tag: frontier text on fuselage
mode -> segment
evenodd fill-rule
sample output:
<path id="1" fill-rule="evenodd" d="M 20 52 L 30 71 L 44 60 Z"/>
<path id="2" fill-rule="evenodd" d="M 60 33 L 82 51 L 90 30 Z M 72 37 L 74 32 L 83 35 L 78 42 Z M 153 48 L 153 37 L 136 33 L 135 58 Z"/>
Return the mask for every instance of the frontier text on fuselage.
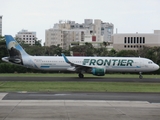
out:
<path id="1" fill-rule="evenodd" d="M 90 64 L 88 65 L 92 65 L 95 66 L 93 65 L 104 66 L 133 66 L 131 65 L 135 62 L 131 59 L 84 59 L 83 64 L 83 65 Z"/>

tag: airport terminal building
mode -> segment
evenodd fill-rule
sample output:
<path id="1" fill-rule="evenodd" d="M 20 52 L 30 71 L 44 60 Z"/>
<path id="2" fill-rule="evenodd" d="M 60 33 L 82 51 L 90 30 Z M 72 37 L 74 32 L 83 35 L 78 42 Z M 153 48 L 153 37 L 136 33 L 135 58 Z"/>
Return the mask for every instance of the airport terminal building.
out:
<path id="1" fill-rule="evenodd" d="M 137 50 L 143 48 L 144 46 L 148 46 L 152 47 L 156 46 L 160 46 L 160 30 L 154 30 L 154 33 L 146 34 L 142 33 L 128 34 L 127 33 L 123 34 L 118 34 L 120 33 L 113 34 L 112 38 L 113 44 L 113 48 L 118 51 L 121 50 Z"/>

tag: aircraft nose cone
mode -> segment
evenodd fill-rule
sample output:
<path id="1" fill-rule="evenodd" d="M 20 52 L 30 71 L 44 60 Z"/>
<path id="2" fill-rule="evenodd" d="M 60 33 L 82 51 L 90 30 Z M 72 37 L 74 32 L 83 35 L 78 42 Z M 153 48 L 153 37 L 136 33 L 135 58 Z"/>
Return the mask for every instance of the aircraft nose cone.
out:
<path id="1" fill-rule="evenodd" d="M 157 70 L 159 69 L 159 65 L 156 64 L 155 67 L 156 71 Z"/>

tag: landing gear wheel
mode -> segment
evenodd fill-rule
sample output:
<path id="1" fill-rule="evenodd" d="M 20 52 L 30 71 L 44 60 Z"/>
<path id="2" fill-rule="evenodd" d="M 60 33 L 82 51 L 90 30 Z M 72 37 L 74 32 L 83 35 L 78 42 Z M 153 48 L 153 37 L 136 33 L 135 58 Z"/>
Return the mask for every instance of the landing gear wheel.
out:
<path id="1" fill-rule="evenodd" d="M 139 79 L 143 79 L 143 76 L 141 75 L 139 75 Z"/>
<path id="2" fill-rule="evenodd" d="M 139 79 L 143 79 L 142 73 L 140 71 L 139 74 Z"/>
<path id="3" fill-rule="evenodd" d="M 84 78 L 84 75 L 81 73 L 79 73 L 79 78 Z"/>

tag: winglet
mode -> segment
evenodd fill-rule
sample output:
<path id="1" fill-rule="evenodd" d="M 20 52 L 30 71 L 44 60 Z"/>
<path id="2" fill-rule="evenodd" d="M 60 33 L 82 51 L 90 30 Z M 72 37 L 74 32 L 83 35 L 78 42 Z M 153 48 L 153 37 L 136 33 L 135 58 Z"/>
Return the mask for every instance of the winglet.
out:
<path id="1" fill-rule="evenodd" d="M 63 57 L 65 61 L 65 62 L 70 64 L 71 63 L 64 54 L 65 53 L 61 53 L 61 54 Z"/>

